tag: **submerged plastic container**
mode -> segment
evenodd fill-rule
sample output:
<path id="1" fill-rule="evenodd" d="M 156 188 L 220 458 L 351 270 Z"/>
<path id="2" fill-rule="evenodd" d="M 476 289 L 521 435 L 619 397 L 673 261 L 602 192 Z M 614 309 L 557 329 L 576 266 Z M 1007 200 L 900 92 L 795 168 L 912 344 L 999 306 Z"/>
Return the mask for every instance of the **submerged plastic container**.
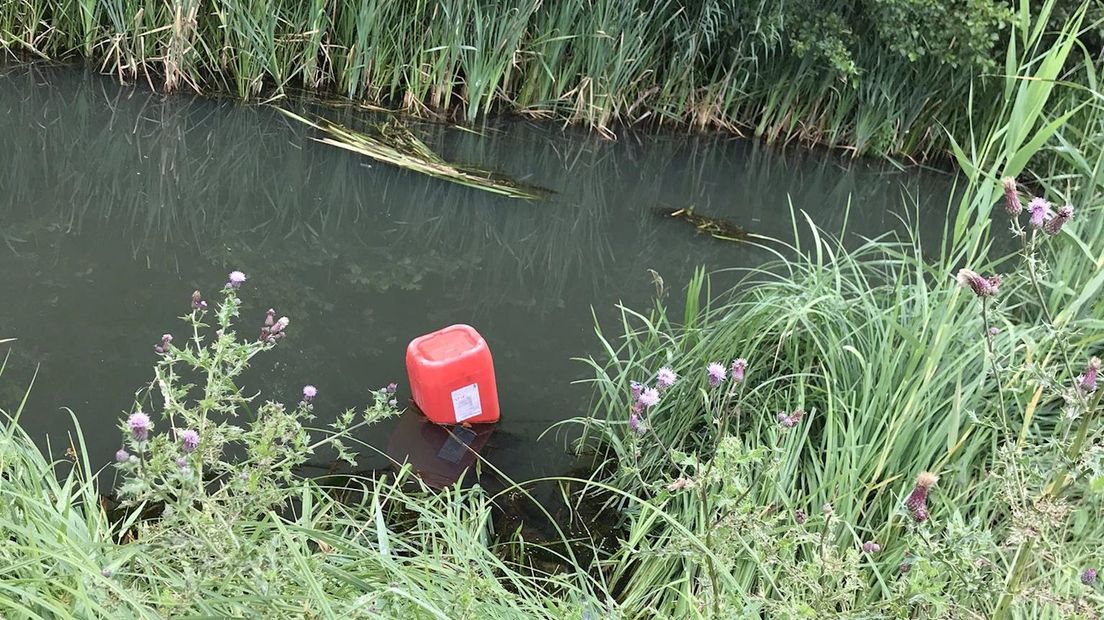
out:
<path id="1" fill-rule="evenodd" d="M 411 409 L 407 409 L 399 418 L 388 442 L 386 452 L 397 468 L 406 463 L 410 465 L 413 472 L 431 487 L 440 488 L 453 484 L 462 478 L 466 471 L 473 469 L 478 454 L 485 445 L 496 427 L 492 424 L 478 424 L 471 427 L 438 425 Z"/>
<path id="2" fill-rule="evenodd" d="M 499 420 L 499 405 L 492 358 L 486 342 L 474 328 L 460 323 L 414 339 L 407 347 L 406 363 L 413 399 L 429 420 L 437 424 L 480 423 L 493 423 Z"/>

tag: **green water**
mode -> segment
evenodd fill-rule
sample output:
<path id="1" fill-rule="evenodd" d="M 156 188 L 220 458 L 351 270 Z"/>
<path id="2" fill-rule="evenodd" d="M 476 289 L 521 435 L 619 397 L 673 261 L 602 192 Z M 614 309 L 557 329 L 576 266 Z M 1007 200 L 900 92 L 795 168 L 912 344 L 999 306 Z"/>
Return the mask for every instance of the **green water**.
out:
<path id="1" fill-rule="evenodd" d="M 0 385 L 0 407 L 13 408 L 35 377 L 22 425 L 59 455 L 68 444 L 69 410 L 80 420 L 93 464 L 105 464 L 119 445 L 118 423 L 150 376 L 160 334 L 180 330 L 194 288 L 213 295 L 233 268 L 248 273 L 242 326 L 259 325 L 269 305 L 292 319 L 290 335 L 251 369 L 247 387 L 292 403 L 307 382 L 320 388 L 315 411 L 323 418 L 367 402 L 369 390 L 396 380 L 405 403 L 404 346 L 414 337 L 452 323 L 471 323 L 485 336 L 495 357 L 503 418 L 483 447 L 483 456 L 515 478 L 560 473 L 570 465 L 563 434 L 539 435 L 556 422 L 587 412 L 587 367 L 571 358 L 599 352 L 591 311 L 613 328 L 617 303 L 646 309 L 657 292 L 650 269 L 663 276 L 675 305 L 696 266 L 713 270 L 757 267 L 770 255 L 753 245 L 718 241 L 656 214 L 655 208 L 693 205 L 701 213 L 726 218 L 755 234 L 792 239 L 791 205 L 831 232 L 847 227 L 848 240 L 902 228 L 900 217 L 918 218 L 922 233 L 934 239 L 941 228 L 950 181 L 942 175 L 797 149 L 782 151 L 729 136 L 623 132 L 612 142 L 581 130 L 514 119 L 479 127 L 482 136 L 443 125 L 416 124 L 416 133 L 446 157 L 495 169 L 555 191 L 551 200 L 531 203 L 503 198 L 393 168 L 311 141 L 309 132 L 270 109 L 182 96 L 167 97 L 73 69 L 14 69 L 0 75 L 0 338 L 15 337 Z M 387 424 L 362 433 L 364 442 L 384 449 L 400 424 Z M 324 110 L 328 118 L 354 125 L 366 115 L 348 108 Z M 384 457 L 365 450 L 364 466 L 386 465 Z M 735 281 L 737 271 L 718 275 L 716 284 Z"/>

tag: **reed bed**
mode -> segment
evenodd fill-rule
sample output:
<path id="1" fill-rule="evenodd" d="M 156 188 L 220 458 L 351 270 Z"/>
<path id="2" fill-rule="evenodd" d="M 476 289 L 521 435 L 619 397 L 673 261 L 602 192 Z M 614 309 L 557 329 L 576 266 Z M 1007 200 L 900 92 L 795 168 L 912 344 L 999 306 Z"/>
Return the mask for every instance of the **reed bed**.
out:
<path id="1" fill-rule="evenodd" d="M 928 15 L 909 3 L 885 2 L 876 13 L 846 2 L 784 5 L 749 5 L 723 0 L 696 3 L 601 0 L 546 2 L 539 0 L 468 0 L 393 2 L 382 0 L 184 0 L 151 3 L 140 0 L 19 0 L 0 6 L 0 47 L 25 58 L 84 58 L 99 71 L 173 90 L 232 95 L 247 100 L 266 100 L 300 90 L 332 94 L 417 115 L 472 120 L 496 110 L 577 121 L 611 137 L 624 124 L 675 124 L 735 131 L 777 142 L 823 143 L 861 153 L 900 153 L 916 157 L 946 153 L 947 131 L 961 141 L 975 125 L 994 117 L 988 108 L 965 106 L 972 92 L 978 101 L 1000 94 L 1003 42 L 1033 18 L 1026 9 L 1011 10 L 1000 2 L 973 3 L 965 14 Z M 964 27 L 974 29 L 941 44 L 938 37 Z M 1085 51 L 1099 62 L 1099 45 Z"/>

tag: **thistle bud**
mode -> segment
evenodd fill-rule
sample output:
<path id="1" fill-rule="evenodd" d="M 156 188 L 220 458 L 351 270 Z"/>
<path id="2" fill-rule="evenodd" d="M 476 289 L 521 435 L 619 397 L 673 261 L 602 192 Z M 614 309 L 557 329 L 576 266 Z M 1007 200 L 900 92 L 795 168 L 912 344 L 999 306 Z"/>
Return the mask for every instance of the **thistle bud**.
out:
<path id="1" fill-rule="evenodd" d="M 733 381 L 737 383 L 744 381 L 746 369 L 748 364 L 747 360 L 743 358 L 739 358 L 734 360 L 731 367 L 731 376 Z"/>
<path id="2" fill-rule="evenodd" d="M 1001 276 L 997 275 L 986 278 L 971 269 L 963 268 L 957 272 L 956 280 L 959 286 L 970 289 L 980 298 L 998 295 L 1000 285 L 1002 280 Z"/>
<path id="3" fill-rule="evenodd" d="M 1018 195 L 1015 178 L 1009 177 L 1005 177 L 1002 181 L 1006 203 L 1005 207 L 1008 214 L 1013 217 L 1017 217 L 1023 210 L 1023 206 Z"/>
<path id="4" fill-rule="evenodd" d="M 1072 218 L 1073 212 L 1073 208 L 1068 204 L 1057 209 L 1055 216 L 1046 223 L 1043 230 L 1049 235 L 1053 236 L 1059 234 L 1063 226 Z"/>
<path id="5" fill-rule="evenodd" d="M 928 519 L 927 498 L 930 488 L 936 484 L 938 477 L 931 473 L 927 472 L 923 472 L 917 476 L 916 483 L 905 504 L 910 513 L 917 522 L 922 522 Z"/>
<path id="6" fill-rule="evenodd" d="M 193 310 L 205 311 L 208 307 L 207 302 L 203 300 L 200 291 L 197 290 L 193 292 L 191 300 L 191 306 Z"/>
<path id="7" fill-rule="evenodd" d="M 159 354 L 164 354 L 168 352 L 171 341 L 172 342 L 173 338 L 171 334 L 164 334 L 162 338 L 160 343 L 154 346 L 155 352 Z"/>
<path id="8" fill-rule="evenodd" d="M 1086 393 L 1094 392 L 1097 388 L 1097 380 L 1101 362 L 1099 358 L 1094 356 L 1089 360 L 1088 365 L 1083 374 L 1078 377 L 1078 386 L 1080 390 Z"/>
<path id="9" fill-rule="evenodd" d="M 1087 586 L 1093 586 L 1097 578 L 1097 570 L 1094 568 L 1086 568 L 1082 573 L 1080 578 L 1082 583 Z"/>

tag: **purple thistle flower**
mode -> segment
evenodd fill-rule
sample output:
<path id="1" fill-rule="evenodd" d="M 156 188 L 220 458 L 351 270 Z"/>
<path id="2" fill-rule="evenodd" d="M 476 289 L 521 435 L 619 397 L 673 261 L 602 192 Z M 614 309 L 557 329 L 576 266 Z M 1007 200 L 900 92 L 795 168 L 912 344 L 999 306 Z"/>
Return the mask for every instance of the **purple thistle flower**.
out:
<path id="1" fill-rule="evenodd" d="M 159 354 L 164 354 L 168 352 L 171 341 L 172 342 L 173 338 L 171 334 L 163 334 L 162 338 L 160 343 L 154 346 L 155 352 Z"/>
<path id="2" fill-rule="evenodd" d="M 734 360 L 731 367 L 731 375 L 734 382 L 739 383 L 744 381 L 745 373 L 747 366 L 747 359 L 739 358 Z"/>
<path id="3" fill-rule="evenodd" d="M 235 270 L 231 272 L 228 277 L 227 287 L 238 289 L 246 281 L 247 277 L 243 272 Z"/>
<path id="4" fill-rule="evenodd" d="M 881 548 L 879 544 L 874 541 L 867 541 L 862 544 L 861 548 L 864 553 L 870 554 L 878 552 Z"/>
<path id="5" fill-rule="evenodd" d="M 1089 361 L 1084 373 L 1078 377 L 1078 386 L 1082 391 L 1087 393 L 1094 392 L 1097 388 L 1097 381 L 1101 362 L 1100 358 L 1094 356 Z"/>
<path id="6" fill-rule="evenodd" d="M 787 413 L 783 411 L 779 411 L 776 416 L 779 423 L 781 423 L 789 417 Z"/>
<path id="7" fill-rule="evenodd" d="M 641 436 L 646 430 L 645 424 L 637 412 L 635 411 L 630 414 L 629 421 L 629 427 L 631 431 Z"/>
<path id="8" fill-rule="evenodd" d="M 645 388 L 642 392 L 639 399 L 639 402 L 643 407 L 648 408 L 655 406 L 659 403 L 660 397 L 658 390 L 654 388 Z"/>
<path id="9" fill-rule="evenodd" d="M 139 410 L 128 417 L 127 424 L 132 434 L 133 438 L 137 441 L 146 441 L 148 437 L 149 432 L 152 428 L 152 423 L 148 415 Z"/>
<path id="10" fill-rule="evenodd" d="M 714 362 L 707 365 L 708 380 L 711 387 L 715 387 L 719 386 L 724 381 L 726 374 L 724 366 L 718 363 Z"/>
<path id="11" fill-rule="evenodd" d="M 305 385 L 302 390 L 303 396 L 303 402 L 310 403 L 314 399 L 317 394 L 317 388 L 312 385 Z"/>
<path id="12" fill-rule="evenodd" d="M 967 268 L 963 268 L 958 271 L 956 278 L 958 285 L 962 287 L 971 289 L 979 298 L 982 297 L 994 296 L 998 294 L 1001 281 L 1001 276 L 997 275 L 985 278 L 976 272 Z"/>
<path id="13" fill-rule="evenodd" d="M 1073 212 L 1073 208 L 1068 204 L 1057 209 L 1056 215 L 1045 224 L 1044 231 L 1049 235 L 1053 236 L 1059 234 L 1063 226 L 1072 218 Z"/>
<path id="14" fill-rule="evenodd" d="M 1089 567 L 1085 569 L 1081 574 L 1080 578 L 1082 583 L 1087 586 L 1091 586 L 1095 583 L 1097 576 L 1097 569 Z"/>
<path id="15" fill-rule="evenodd" d="M 266 312 L 266 317 L 264 322 L 264 326 L 270 328 L 274 325 L 275 319 L 275 311 L 273 308 L 269 308 Z"/>
<path id="16" fill-rule="evenodd" d="M 1005 208 L 1009 215 L 1016 218 L 1023 210 L 1023 206 L 1017 192 L 1016 182 L 1014 178 L 1010 177 L 1005 177 L 1002 181 L 1006 203 Z"/>
<path id="17" fill-rule="evenodd" d="M 394 394 L 397 390 L 397 384 L 393 382 L 391 383 L 390 383 L 386 386 L 385 390 L 387 394 Z"/>
<path id="18" fill-rule="evenodd" d="M 1050 203 L 1046 200 L 1040 197 L 1036 197 L 1031 200 L 1027 208 L 1029 216 L 1029 223 L 1034 229 L 1042 228 L 1051 214 Z"/>
<path id="19" fill-rule="evenodd" d="M 635 381 L 630 381 L 630 387 L 631 395 L 634 402 L 638 402 L 644 388 L 643 384 Z"/>
<path id="20" fill-rule="evenodd" d="M 180 437 L 183 449 L 186 453 L 192 453 L 198 446 L 200 439 L 198 432 L 192 429 L 186 429 L 180 432 Z"/>
<path id="21" fill-rule="evenodd" d="M 115 454 L 115 461 L 121 463 L 129 460 L 130 454 L 124 449 L 119 449 Z"/>
<path id="22" fill-rule="evenodd" d="M 677 375 L 670 367 L 663 367 L 657 372 L 656 379 L 656 385 L 659 390 L 665 390 L 673 386 L 677 379 Z"/>
<path id="23" fill-rule="evenodd" d="M 799 508 L 795 510 L 793 515 L 795 523 L 799 525 L 804 524 L 807 519 L 807 514 L 801 509 Z"/>

